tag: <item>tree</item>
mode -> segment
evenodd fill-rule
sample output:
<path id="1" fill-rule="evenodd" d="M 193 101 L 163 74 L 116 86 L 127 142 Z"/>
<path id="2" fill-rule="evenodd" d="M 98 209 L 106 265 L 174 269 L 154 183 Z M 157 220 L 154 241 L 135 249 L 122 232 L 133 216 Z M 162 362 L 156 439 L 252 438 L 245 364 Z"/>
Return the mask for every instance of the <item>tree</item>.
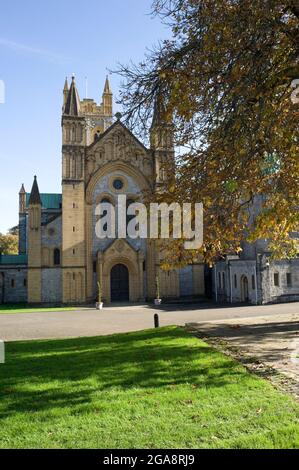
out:
<path id="1" fill-rule="evenodd" d="M 0 254 L 6 255 L 9 254 L 18 254 L 18 235 L 12 234 L 9 233 L 5 235 L 0 233 Z"/>
<path id="2" fill-rule="evenodd" d="M 19 225 L 15 226 L 9 229 L 8 232 L 8 233 L 12 235 L 17 235 L 18 237 L 19 233 Z"/>
<path id="3" fill-rule="evenodd" d="M 297 0 L 154 0 L 152 11 L 170 26 L 172 33 L 171 39 L 163 41 L 153 50 L 147 53 L 145 60 L 139 64 L 120 65 L 118 72 L 125 79 L 120 98 L 128 125 L 142 136 L 149 128 L 155 102 L 163 98 L 164 120 L 173 119 L 176 145 L 181 149 L 177 162 L 176 184 L 167 184 L 161 197 L 170 201 L 187 202 L 203 202 L 205 239 L 201 253 L 209 263 L 227 252 L 238 252 L 244 235 L 251 241 L 261 238 L 268 238 L 275 257 L 293 256 L 296 251 L 296 243 L 290 234 L 298 228 L 298 167 L 299 141 L 298 136 L 299 106 L 291 101 L 293 79 L 299 78 L 299 8 Z M 263 201 L 258 217 L 249 225 L 250 213 L 255 196 Z M 173 244 L 167 259 L 183 260 L 182 243 Z"/>

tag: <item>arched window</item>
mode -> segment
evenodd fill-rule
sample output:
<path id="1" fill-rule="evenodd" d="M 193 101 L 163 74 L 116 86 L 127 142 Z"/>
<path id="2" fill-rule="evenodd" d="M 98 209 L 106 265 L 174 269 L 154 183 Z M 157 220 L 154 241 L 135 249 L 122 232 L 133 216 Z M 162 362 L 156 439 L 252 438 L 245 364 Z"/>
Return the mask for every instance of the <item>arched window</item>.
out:
<path id="1" fill-rule="evenodd" d="M 55 250 L 54 248 L 54 264 L 55 266 L 60 265 L 60 251 L 57 247 Z"/>
<path id="2" fill-rule="evenodd" d="M 100 137 L 100 132 L 98 129 L 94 135 L 94 142 L 98 141 Z"/>
<path id="3" fill-rule="evenodd" d="M 223 271 L 222 276 L 223 288 L 224 290 L 226 286 L 225 285 L 225 274 Z"/>

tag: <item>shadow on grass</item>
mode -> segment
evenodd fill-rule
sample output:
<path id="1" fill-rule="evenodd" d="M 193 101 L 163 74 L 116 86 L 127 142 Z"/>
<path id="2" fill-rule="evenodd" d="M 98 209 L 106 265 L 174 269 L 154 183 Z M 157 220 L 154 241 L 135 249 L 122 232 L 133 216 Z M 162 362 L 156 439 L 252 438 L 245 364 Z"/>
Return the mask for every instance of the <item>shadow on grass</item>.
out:
<path id="1" fill-rule="evenodd" d="M 59 407 L 69 407 L 73 405 L 88 404 L 93 400 L 94 394 L 103 393 L 113 390 L 117 394 L 125 390 L 154 389 L 161 387 L 175 387 L 186 384 L 196 388 L 210 388 L 221 387 L 250 377 L 240 365 L 196 339 L 191 338 L 182 328 L 168 327 L 163 329 L 102 337 L 47 341 L 10 343 L 7 346 L 7 362 L 0 370 L 0 408 L 2 417 L 20 411 L 37 411 Z"/>

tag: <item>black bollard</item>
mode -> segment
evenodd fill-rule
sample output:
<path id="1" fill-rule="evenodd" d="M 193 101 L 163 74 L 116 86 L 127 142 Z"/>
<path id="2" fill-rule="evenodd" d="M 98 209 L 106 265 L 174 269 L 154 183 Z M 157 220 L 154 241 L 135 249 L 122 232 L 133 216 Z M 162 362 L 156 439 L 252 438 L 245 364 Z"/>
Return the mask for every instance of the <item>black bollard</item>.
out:
<path id="1" fill-rule="evenodd" d="M 160 315 L 156 314 L 154 316 L 154 322 L 155 328 L 159 328 L 160 324 L 159 326 L 159 316 Z"/>

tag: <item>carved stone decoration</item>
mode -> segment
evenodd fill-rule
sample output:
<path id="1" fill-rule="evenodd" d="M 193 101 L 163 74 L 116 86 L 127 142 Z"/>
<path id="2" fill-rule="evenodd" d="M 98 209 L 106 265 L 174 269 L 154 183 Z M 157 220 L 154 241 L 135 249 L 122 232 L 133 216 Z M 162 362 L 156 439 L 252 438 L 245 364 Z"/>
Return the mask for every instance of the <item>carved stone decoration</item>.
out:
<path id="1" fill-rule="evenodd" d="M 95 166 L 89 165 L 88 170 L 89 176 L 107 163 L 118 161 L 122 161 L 131 166 L 136 168 L 148 177 L 151 177 L 153 173 L 153 164 L 151 154 L 128 133 L 123 129 L 117 127 L 113 129 L 90 149 L 95 156 Z M 90 125 L 94 126 L 96 124 L 95 120 L 90 120 Z M 88 150 L 87 152 L 87 160 L 89 159 Z"/>
<path id="2" fill-rule="evenodd" d="M 125 243 L 121 240 L 118 240 L 115 245 L 116 250 L 120 253 L 124 251 L 125 247 Z"/>

